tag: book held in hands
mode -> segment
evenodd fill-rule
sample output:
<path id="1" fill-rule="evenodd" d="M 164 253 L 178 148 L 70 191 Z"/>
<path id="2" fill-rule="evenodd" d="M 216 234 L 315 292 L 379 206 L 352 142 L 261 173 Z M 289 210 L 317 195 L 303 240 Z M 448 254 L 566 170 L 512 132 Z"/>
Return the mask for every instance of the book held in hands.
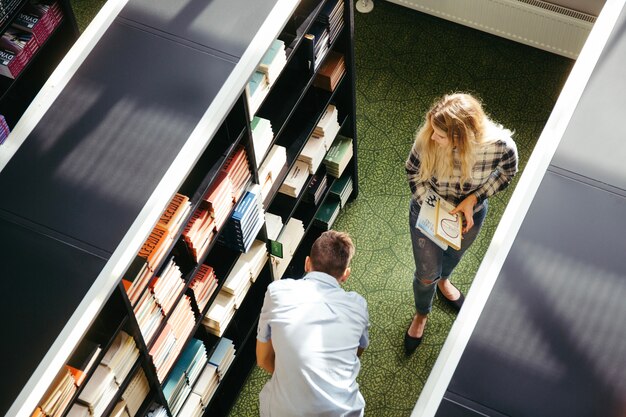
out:
<path id="1" fill-rule="evenodd" d="M 457 214 L 453 215 L 449 213 L 455 207 L 430 189 L 421 206 L 419 215 L 415 226 L 440 247 L 445 250 L 450 246 L 456 250 L 460 250 L 462 237 L 461 233 L 462 225 L 461 217 Z"/>

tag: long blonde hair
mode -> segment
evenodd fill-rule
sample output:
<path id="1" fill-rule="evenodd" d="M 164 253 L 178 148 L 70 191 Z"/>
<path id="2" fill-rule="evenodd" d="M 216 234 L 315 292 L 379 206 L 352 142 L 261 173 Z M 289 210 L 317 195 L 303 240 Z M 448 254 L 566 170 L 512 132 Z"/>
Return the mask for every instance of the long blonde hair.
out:
<path id="1" fill-rule="evenodd" d="M 488 140 L 485 134 L 487 128 L 494 125 L 487 117 L 483 110 L 481 103 L 471 95 L 463 93 L 454 93 L 443 97 L 435 102 L 426 115 L 423 123 L 416 135 L 415 143 L 420 159 L 420 170 L 418 174 L 419 180 L 424 181 L 434 176 L 441 180 L 452 176 L 455 161 L 454 153 L 455 149 L 460 162 L 461 182 L 466 182 L 471 179 L 471 172 L 475 162 L 477 148 Z M 444 132 L 450 141 L 451 146 L 442 147 L 430 139 L 434 132 L 433 125 Z"/>

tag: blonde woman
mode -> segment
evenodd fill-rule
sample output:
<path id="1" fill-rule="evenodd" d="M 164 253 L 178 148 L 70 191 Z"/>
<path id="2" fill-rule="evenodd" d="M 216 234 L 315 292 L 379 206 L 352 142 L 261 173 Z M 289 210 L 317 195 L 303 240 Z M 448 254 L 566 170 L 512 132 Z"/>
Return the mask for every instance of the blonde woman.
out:
<path id="1" fill-rule="evenodd" d="M 512 133 L 487 117 L 480 102 L 469 94 L 458 93 L 445 96 L 438 100 L 427 113 L 417 135 L 405 166 L 412 195 L 410 206 L 410 230 L 416 268 L 414 274 L 413 285 L 416 313 L 405 335 L 404 342 L 406 354 L 411 354 L 421 342 L 428 315 L 431 310 L 435 291 L 443 301 L 457 311 L 461 308 L 465 296 L 451 283 L 449 278 L 465 252 L 475 239 L 486 216 L 489 197 L 506 188 L 518 170 L 518 158 L 516 146 L 511 137 Z M 463 237 L 460 251 L 449 247 L 445 251 L 415 227 L 420 208 L 430 189 L 455 206 L 451 213 L 460 213 L 464 220 L 462 231 Z"/>

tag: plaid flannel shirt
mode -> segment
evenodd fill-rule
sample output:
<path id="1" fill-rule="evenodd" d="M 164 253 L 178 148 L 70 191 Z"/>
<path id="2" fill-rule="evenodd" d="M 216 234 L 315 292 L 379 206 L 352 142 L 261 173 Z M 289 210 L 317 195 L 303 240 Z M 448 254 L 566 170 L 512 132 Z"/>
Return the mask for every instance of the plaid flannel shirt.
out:
<path id="1" fill-rule="evenodd" d="M 423 199 L 430 188 L 443 198 L 456 206 L 465 198 L 472 193 L 476 196 L 478 201 L 474 210 L 479 211 L 485 199 L 506 188 L 518 170 L 518 155 L 516 146 L 512 138 L 504 137 L 484 144 L 480 149 L 473 167 L 471 181 L 461 184 L 461 175 L 460 162 L 457 156 L 456 150 L 453 151 L 455 158 L 452 177 L 446 181 L 439 181 L 434 176 L 428 181 L 418 181 L 418 175 L 420 164 L 419 155 L 414 144 L 406 163 L 406 169 L 409 185 L 413 196 L 421 206 Z"/>

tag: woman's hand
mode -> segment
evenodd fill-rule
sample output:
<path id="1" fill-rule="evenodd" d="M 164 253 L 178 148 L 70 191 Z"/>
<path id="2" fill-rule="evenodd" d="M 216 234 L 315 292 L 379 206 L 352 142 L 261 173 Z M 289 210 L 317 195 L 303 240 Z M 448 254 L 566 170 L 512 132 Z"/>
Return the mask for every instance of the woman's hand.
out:
<path id="1" fill-rule="evenodd" d="M 477 198 L 474 194 L 470 194 L 454 209 L 449 213 L 452 214 L 462 213 L 465 219 L 465 226 L 462 231 L 463 234 L 467 233 L 474 225 L 473 216 L 473 210 L 477 202 Z"/>

